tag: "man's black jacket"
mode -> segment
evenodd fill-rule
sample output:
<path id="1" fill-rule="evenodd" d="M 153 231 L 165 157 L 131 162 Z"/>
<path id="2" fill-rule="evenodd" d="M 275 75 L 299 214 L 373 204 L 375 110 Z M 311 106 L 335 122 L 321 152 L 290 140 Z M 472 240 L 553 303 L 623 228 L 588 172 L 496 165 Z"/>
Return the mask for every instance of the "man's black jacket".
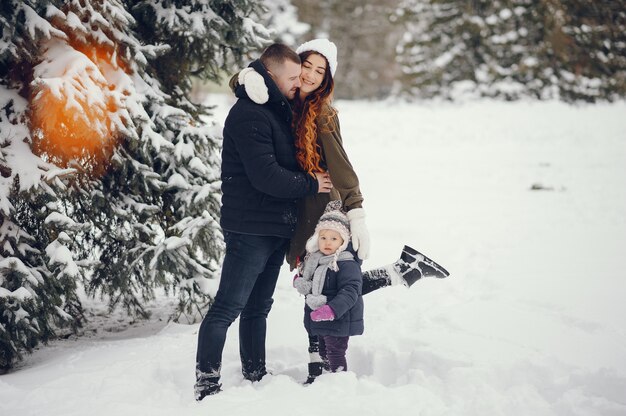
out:
<path id="1" fill-rule="evenodd" d="M 224 230 L 247 234 L 276 236 L 290 238 L 294 232 L 297 218 L 297 199 L 307 195 L 315 194 L 318 190 L 317 180 L 300 169 L 296 159 L 294 141 L 291 128 L 292 112 L 287 100 L 282 94 L 259 60 L 249 64 L 264 78 L 269 91 L 269 101 L 261 106 L 248 99 L 244 86 L 239 86 L 236 91 L 238 101 L 231 109 L 225 122 L 223 135 L 222 166 L 221 178 L 222 182 L 222 192 L 221 225 Z"/>

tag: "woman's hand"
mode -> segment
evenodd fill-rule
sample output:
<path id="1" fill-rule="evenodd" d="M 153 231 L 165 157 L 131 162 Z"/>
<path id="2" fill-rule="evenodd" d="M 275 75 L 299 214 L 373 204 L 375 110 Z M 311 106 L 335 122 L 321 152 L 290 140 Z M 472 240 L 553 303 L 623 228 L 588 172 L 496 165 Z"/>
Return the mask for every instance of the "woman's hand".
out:
<path id="1" fill-rule="evenodd" d="M 318 182 L 318 193 L 330 193 L 331 190 L 333 186 L 328 173 L 326 172 L 321 173 L 317 172 L 316 171 L 315 176 Z"/>

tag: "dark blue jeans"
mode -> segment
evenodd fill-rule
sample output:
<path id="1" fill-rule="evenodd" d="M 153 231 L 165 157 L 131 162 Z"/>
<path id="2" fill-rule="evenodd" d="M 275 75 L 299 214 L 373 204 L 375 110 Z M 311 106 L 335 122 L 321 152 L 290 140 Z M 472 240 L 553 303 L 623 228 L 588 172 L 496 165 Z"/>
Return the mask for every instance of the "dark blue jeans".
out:
<path id="1" fill-rule="evenodd" d="M 266 319 L 273 303 L 272 298 L 280 269 L 284 260 L 289 239 L 271 236 L 258 236 L 228 232 L 224 232 L 226 250 L 219 287 L 213 303 L 203 320 L 199 330 L 196 366 L 200 373 L 209 374 L 219 377 L 225 340 L 228 327 L 240 316 L 239 333 L 240 353 L 244 377 L 253 381 L 259 380 L 266 374 L 265 361 Z"/>

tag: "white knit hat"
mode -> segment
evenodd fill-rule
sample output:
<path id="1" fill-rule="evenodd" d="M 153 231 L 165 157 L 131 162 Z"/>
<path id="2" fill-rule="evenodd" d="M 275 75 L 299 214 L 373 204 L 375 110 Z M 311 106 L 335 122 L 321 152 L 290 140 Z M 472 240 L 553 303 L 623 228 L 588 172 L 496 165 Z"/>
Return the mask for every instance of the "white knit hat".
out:
<path id="1" fill-rule="evenodd" d="M 341 235 L 343 242 L 336 252 L 338 254 L 346 249 L 351 237 L 350 228 L 350 222 L 346 214 L 342 208 L 342 202 L 339 200 L 333 200 L 328 203 L 324 211 L 317 224 L 313 235 L 307 240 L 306 247 L 307 252 L 311 253 L 319 250 L 319 245 L 318 241 L 319 237 L 319 231 L 328 229 L 336 231 Z"/>
<path id="2" fill-rule="evenodd" d="M 333 78 L 337 68 L 338 63 L 337 58 L 337 48 L 335 44 L 327 39 L 319 38 L 304 43 L 299 46 L 296 50 L 297 54 L 308 51 L 313 51 L 318 53 L 322 55 L 327 59 L 330 69 L 331 75 Z"/>

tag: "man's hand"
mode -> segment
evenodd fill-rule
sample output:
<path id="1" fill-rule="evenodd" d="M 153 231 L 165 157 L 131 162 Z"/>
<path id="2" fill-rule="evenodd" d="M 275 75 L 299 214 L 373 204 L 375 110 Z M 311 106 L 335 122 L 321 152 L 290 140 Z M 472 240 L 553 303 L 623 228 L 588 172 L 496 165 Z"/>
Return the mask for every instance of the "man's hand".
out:
<path id="1" fill-rule="evenodd" d="M 316 172 L 315 175 L 318 182 L 318 193 L 330 193 L 331 190 L 333 186 L 328 173 L 327 172 L 321 173 Z"/>

